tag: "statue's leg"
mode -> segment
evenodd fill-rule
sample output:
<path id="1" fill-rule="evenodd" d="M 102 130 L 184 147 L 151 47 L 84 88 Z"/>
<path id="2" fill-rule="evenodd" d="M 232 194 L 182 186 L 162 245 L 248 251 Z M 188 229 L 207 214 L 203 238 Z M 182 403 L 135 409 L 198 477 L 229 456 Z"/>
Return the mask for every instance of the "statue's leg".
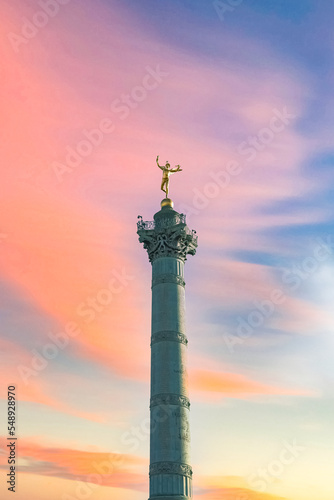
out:
<path id="1" fill-rule="evenodd" d="M 165 185 L 166 187 L 166 179 L 163 179 L 161 185 L 161 190 L 165 192 L 166 192 Z"/>

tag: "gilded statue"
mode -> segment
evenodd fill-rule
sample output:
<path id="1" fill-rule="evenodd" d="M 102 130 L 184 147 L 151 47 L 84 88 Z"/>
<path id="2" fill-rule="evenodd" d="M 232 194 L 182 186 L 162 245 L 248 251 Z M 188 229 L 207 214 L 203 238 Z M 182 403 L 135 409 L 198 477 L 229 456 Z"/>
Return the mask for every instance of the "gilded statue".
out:
<path id="1" fill-rule="evenodd" d="M 168 198 L 169 187 L 170 177 L 171 174 L 182 171 L 180 165 L 176 165 L 172 170 L 170 163 L 167 161 L 165 165 L 166 166 L 163 166 L 159 165 L 159 154 L 156 159 L 157 164 L 158 166 L 163 172 L 161 187 L 161 190 L 165 192 L 166 194 L 166 198 Z"/>

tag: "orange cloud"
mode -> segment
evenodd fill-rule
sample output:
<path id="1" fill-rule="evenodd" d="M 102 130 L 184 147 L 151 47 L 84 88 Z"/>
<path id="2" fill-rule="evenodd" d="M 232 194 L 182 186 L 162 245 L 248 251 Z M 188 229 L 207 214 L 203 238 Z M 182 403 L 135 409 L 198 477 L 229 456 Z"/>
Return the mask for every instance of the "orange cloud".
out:
<path id="1" fill-rule="evenodd" d="M 143 468 L 147 467 L 147 460 L 137 456 L 127 455 L 123 455 L 116 453 L 96 452 L 62 448 L 49 448 L 41 446 L 40 444 L 20 439 L 20 459 L 22 463 L 19 470 L 25 473 L 57 477 L 77 481 L 91 482 L 103 486 L 107 486 L 117 488 L 125 488 L 137 490 L 144 490 L 147 482 L 145 475 L 141 472 Z M 5 465 L 5 457 L 2 457 L 1 466 Z"/>
<path id="2" fill-rule="evenodd" d="M 210 489 L 206 492 L 197 494 L 196 497 L 201 500 L 220 500 L 224 497 L 224 500 L 288 500 L 285 498 L 274 495 L 254 492 L 248 489 L 240 488 L 218 488 L 216 489 Z"/>
<path id="3" fill-rule="evenodd" d="M 197 485 L 198 491 L 196 497 L 202 500 L 220 500 L 223 498 L 227 500 L 287 500 L 287 499 L 270 494 L 256 492 L 247 488 L 246 482 L 242 477 L 236 476 L 222 476 L 218 477 L 210 476 L 199 476 Z"/>
<path id="4" fill-rule="evenodd" d="M 118 76 L 111 72 L 106 79 L 111 79 L 105 89 L 105 110 L 88 102 L 83 94 L 91 88 L 81 88 L 79 92 L 80 81 L 88 82 L 90 78 L 82 78 L 83 67 L 105 71 L 94 58 L 73 72 L 73 64 L 78 64 L 59 45 L 59 37 L 66 43 L 59 31 L 71 39 L 73 32 L 67 32 L 63 25 L 65 13 L 60 12 L 57 20 L 50 20 L 50 25 L 23 46 L 20 54 L 15 54 L 9 42 L 1 46 L 1 58 L 6 76 L 1 92 L 4 104 L 0 126 L 4 134 L 3 166 L 8 165 L 4 177 L 3 211 L 0 220 L 0 232 L 5 235 L 0 248 L 0 267 L 4 277 L 52 320 L 58 322 L 60 331 L 71 321 L 77 322 L 81 334 L 71 342 L 77 346 L 77 352 L 128 377 L 142 378 L 147 365 L 147 355 L 137 324 L 145 324 L 140 304 L 135 264 L 128 257 L 128 228 L 115 211 L 110 215 L 86 199 L 79 182 L 80 174 L 90 172 L 95 156 L 82 159 L 79 176 L 76 172 L 68 176 L 67 183 L 59 184 L 52 168 L 53 160 L 63 161 L 68 147 L 82 139 L 82 129 L 93 129 L 96 123 L 109 113 L 109 105 L 120 84 Z M 22 11 L 4 5 L 0 30 L 5 40 L 10 31 L 18 32 L 21 28 L 24 14 L 29 18 L 37 9 L 22 2 Z M 94 310 L 84 316 L 77 311 L 81 304 L 87 311 L 86 300 L 95 300 L 98 293 L 106 300 L 106 289 L 112 279 L 116 289 L 109 304 L 96 310 L 94 321 L 88 322 Z M 120 179 L 124 179 L 124 169 L 111 166 L 108 158 L 108 181 L 101 184 L 110 186 L 110 200 L 119 190 Z M 67 14 L 74 9 L 83 22 L 84 44 L 91 25 L 88 11 L 71 5 L 66 6 Z M 63 72 L 57 73 L 57 63 L 53 64 L 51 76 L 44 44 L 48 33 L 52 59 L 63 66 Z M 105 37 L 112 32 L 113 40 L 105 46 L 121 45 L 115 30 L 105 29 Z M 69 86 L 65 74 L 78 78 L 78 86 L 75 90 Z M 131 222 L 134 234 L 137 213 L 133 213 Z M 124 338 L 131 335 L 131 342 L 124 349 Z M 104 151 L 107 139 L 95 153 Z M 133 276 L 126 284 L 124 274 Z M 118 15 L 114 10 L 112 14 L 115 23 Z M 114 273 L 121 276 L 120 280 L 115 279 Z M 118 293 L 123 284 L 125 292 Z"/>
<path id="5" fill-rule="evenodd" d="M 221 395 L 228 397 L 248 397 L 252 395 L 297 395 L 306 394 L 298 390 L 284 388 L 272 386 L 255 381 L 248 378 L 243 375 L 234 373 L 224 373 L 215 371 L 203 370 L 193 370 L 190 375 L 190 386 L 192 390 L 209 393 L 218 393 Z"/>
<path id="6" fill-rule="evenodd" d="M 59 375 L 56 381 L 50 381 L 45 371 L 36 371 L 32 363 L 32 359 L 34 355 L 17 344 L 13 342 L 0 338 L 0 350 L 1 354 L 0 377 L 4 380 L 8 380 L 8 385 L 10 384 L 15 386 L 16 397 L 18 401 L 40 404 L 48 406 L 56 411 L 66 413 L 73 416 L 90 420 L 96 422 L 105 422 L 105 415 L 94 412 L 89 412 L 80 410 L 71 405 L 64 402 L 58 397 L 59 389 L 59 385 L 62 375 Z M 68 384 L 76 381 L 75 377 L 67 373 L 64 382 Z M 0 399 L 7 399 L 7 392 L 3 386 L 0 392 Z M 22 375 L 25 379 L 27 383 L 23 382 Z"/>
<path id="7" fill-rule="evenodd" d="M 138 270 L 123 250 L 125 229 L 117 219 L 113 220 L 91 207 L 87 209 L 77 203 L 63 199 L 61 203 L 56 198 L 27 190 L 18 190 L 5 204 L 6 213 L 1 222 L 1 229 L 7 236 L 0 250 L 2 258 L 0 266 L 5 277 L 41 310 L 59 323 L 59 331 L 64 331 L 70 322 L 76 322 L 78 334 L 71 341 L 83 355 L 97 361 L 126 376 L 142 377 L 146 366 L 147 351 L 141 339 L 138 324 L 145 324 L 143 310 L 140 306 L 143 296 L 138 300 Z M 124 336 L 131 336 L 131 342 L 124 348 Z M 45 331 L 45 344 L 50 341 Z M 142 251 L 138 243 L 138 252 Z M 133 228 L 135 234 L 135 218 Z"/>

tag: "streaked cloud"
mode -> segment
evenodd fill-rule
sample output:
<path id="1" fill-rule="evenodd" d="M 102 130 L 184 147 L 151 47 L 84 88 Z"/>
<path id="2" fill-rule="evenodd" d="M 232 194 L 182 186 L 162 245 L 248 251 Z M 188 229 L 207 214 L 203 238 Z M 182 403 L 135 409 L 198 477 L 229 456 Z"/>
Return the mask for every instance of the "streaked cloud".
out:
<path id="1" fill-rule="evenodd" d="M 41 445 L 35 442 L 20 440 L 20 459 L 23 462 L 19 469 L 24 473 L 43 475 L 67 479 L 75 481 L 92 482 L 101 486 L 109 486 L 115 488 L 124 488 L 128 489 L 141 490 L 145 487 L 146 479 L 141 472 L 143 466 L 147 466 L 147 460 L 140 457 L 115 453 L 111 453 L 60 448 L 49 448 Z"/>
<path id="2" fill-rule="evenodd" d="M 225 397 L 248 398 L 253 395 L 305 395 L 305 392 L 295 389 L 271 386 L 267 384 L 252 380 L 243 375 L 235 373 L 228 373 L 205 370 L 193 370 L 190 376 L 192 391 L 199 391 L 203 393 L 215 393 Z"/>

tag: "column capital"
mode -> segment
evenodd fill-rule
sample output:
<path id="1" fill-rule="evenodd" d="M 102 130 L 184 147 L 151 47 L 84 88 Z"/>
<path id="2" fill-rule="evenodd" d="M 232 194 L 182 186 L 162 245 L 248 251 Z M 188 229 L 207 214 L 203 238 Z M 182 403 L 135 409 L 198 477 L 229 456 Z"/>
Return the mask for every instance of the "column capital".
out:
<path id="1" fill-rule="evenodd" d="M 198 238 L 195 230 L 190 230 L 186 224 L 186 216 L 175 211 L 169 205 L 161 207 L 163 208 L 154 215 L 154 221 L 143 221 L 142 217 L 138 215 L 137 230 L 140 243 L 143 243 L 144 249 L 147 250 L 150 262 L 162 257 L 172 257 L 180 259 L 184 262 L 188 254 L 195 255 L 198 244 L 197 242 Z"/>

